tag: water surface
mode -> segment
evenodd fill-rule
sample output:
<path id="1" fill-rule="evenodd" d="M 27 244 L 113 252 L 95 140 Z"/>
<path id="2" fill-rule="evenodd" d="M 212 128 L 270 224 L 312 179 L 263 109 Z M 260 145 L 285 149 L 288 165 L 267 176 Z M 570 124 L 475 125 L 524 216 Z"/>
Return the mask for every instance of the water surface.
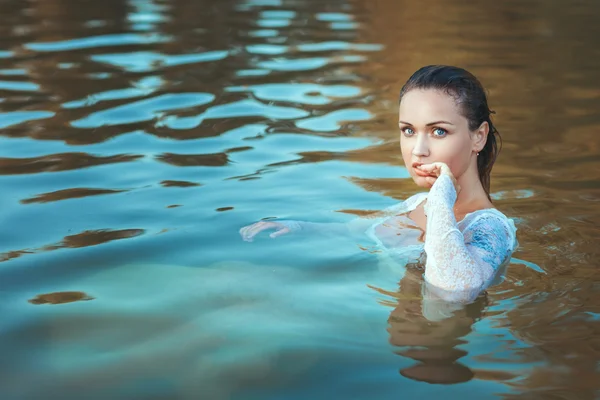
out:
<path id="1" fill-rule="evenodd" d="M 0 5 L 0 301 L 2 306 L 0 389 L 2 399 L 78 398 L 177 399 L 433 398 L 592 399 L 598 396 L 600 339 L 599 218 L 600 84 L 599 5 L 592 1 L 452 2 L 415 3 L 386 0 L 85 1 L 48 0 L 27 2 L 6 1 Z M 344 221 L 397 202 L 419 191 L 404 168 L 398 147 L 397 92 L 410 74 L 424 64 L 455 64 L 474 72 L 487 87 L 504 146 L 493 173 L 492 190 L 496 207 L 516 220 L 520 245 L 502 282 L 473 304 L 436 321 L 424 317 L 419 268 L 386 262 L 365 242 L 332 237 L 282 237 L 271 241 L 265 234 L 251 244 L 240 240 L 239 227 L 264 218 L 289 218 L 316 221 Z"/>

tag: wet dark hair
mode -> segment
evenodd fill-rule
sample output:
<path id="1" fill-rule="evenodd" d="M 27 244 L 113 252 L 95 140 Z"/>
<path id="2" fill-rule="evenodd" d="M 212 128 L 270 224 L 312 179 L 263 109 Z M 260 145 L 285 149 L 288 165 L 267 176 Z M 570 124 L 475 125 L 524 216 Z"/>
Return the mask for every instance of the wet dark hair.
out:
<path id="1" fill-rule="evenodd" d="M 489 109 L 485 90 L 477 78 L 472 74 L 464 69 L 452 66 L 438 65 L 429 65 L 419 69 L 411 76 L 401 89 L 399 98 L 401 102 L 404 95 L 414 89 L 432 89 L 441 90 L 452 96 L 461 109 L 463 114 L 467 118 L 470 131 L 475 131 L 485 120 L 489 125 L 489 131 L 486 143 L 477 158 L 477 164 L 479 177 L 485 191 L 490 199 L 490 176 L 492 168 L 501 149 L 501 138 L 498 131 L 491 121 L 491 115 L 496 113 Z"/>

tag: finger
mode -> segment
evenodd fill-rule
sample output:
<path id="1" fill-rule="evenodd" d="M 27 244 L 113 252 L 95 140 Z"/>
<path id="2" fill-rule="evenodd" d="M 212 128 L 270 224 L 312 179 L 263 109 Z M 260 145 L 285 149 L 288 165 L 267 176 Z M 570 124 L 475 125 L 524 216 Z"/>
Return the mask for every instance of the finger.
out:
<path id="1" fill-rule="evenodd" d="M 440 171 L 441 174 L 445 174 L 452 175 L 451 171 L 447 164 L 440 162 L 436 162 L 437 166 L 439 167 Z"/>
<path id="2" fill-rule="evenodd" d="M 426 167 L 422 170 L 424 170 L 438 177 L 444 174 L 452 176 L 452 173 L 448 165 L 442 162 L 432 162 L 434 163 L 423 165 Z"/>
<path id="3" fill-rule="evenodd" d="M 247 230 L 246 228 L 243 233 L 242 231 L 241 233 L 240 233 L 243 240 L 246 241 L 252 241 L 251 237 L 248 235 Z"/>
<path id="4" fill-rule="evenodd" d="M 250 238 L 250 234 L 252 231 L 254 229 L 259 225 L 262 223 L 260 222 L 252 224 L 242 227 L 240 230 L 240 234 L 244 240 L 246 240 Z"/>
<path id="5" fill-rule="evenodd" d="M 434 164 L 423 164 L 418 168 L 424 172 L 429 173 L 436 176 L 439 176 L 440 172 L 440 168 Z"/>
<path id="6" fill-rule="evenodd" d="M 244 240 L 246 239 L 246 233 L 249 227 L 250 226 L 246 226 L 242 227 L 239 231 L 239 233 Z"/>
<path id="7" fill-rule="evenodd" d="M 250 226 L 246 233 L 246 236 L 251 239 L 252 238 L 262 231 L 269 228 L 268 223 L 263 222 L 261 221 Z"/>
<path id="8" fill-rule="evenodd" d="M 270 229 L 282 227 L 280 224 L 278 224 L 271 222 L 261 222 L 254 225 L 257 225 L 253 227 L 248 233 L 249 238 L 251 239 L 259 233 L 265 230 Z"/>
<path id="9" fill-rule="evenodd" d="M 453 175 L 449 167 L 446 163 L 440 162 L 436 162 L 432 164 L 436 165 L 439 169 L 441 175 L 442 174 Z"/>
<path id="10" fill-rule="evenodd" d="M 241 228 L 240 227 L 239 233 L 242 235 L 244 235 L 250 228 L 256 224 L 256 223 L 248 225 L 247 225 Z"/>
<path id="11" fill-rule="evenodd" d="M 425 177 L 425 179 L 429 184 L 433 186 L 434 182 L 435 183 L 437 179 L 436 177 Z"/>
<path id="12" fill-rule="evenodd" d="M 419 166 L 420 169 L 425 170 L 432 170 L 438 168 L 439 168 L 439 163 L 435 162 L 433 163 L 423 164 Z"/>
<path id="13" fill-rule="evenodd" d="M 270 235 L 271 238 L 276 238 L 285 234 L 289 233 L 290 231 L 290 229 L 286 227 L 284 228 L 279 230 L 271 234 Z"/>

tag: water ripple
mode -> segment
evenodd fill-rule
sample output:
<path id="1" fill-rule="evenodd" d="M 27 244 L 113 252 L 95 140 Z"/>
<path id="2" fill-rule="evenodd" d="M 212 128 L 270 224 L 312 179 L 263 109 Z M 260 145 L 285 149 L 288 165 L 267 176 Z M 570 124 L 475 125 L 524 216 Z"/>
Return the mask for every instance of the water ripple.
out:
<path id="1" fill-rule="evenodd" d="M 16 111 L 10 112 L 0 113 L 0 129 L 5 128 L 11 126 L 20 124 L 24 122 L 31 121 L 53 117 L 55 113 L 48 111 Z"/>
<path id="2" fill-rule="evenodd" d="M 353 16 L 351 14 L 339 13 L 334 13 L 328 12 L 330 13 L 323 12 L 325 13 L 318 13 L 316 14 L 316 18 L 321 21 L 332 22 L 346 21 L 350 21 L 353 20 Z"/>
<path id="3" fill-rule="evenodd" d="M 46 172 L 53 172 L 86 168 L 101 165 L 134 161 L 142 157 L 141 155 L 128 155 L 124 154 L 111 156 L 96 156 L 85 153 L 62 153 L 30 158 L 0 158 L 0 175 L 28 174 Z"/>
<path id="4" fill-rule="evenodd" d="M 164 94 L 151 98 L 125 104 L 120 106 L 89 114 L 84 118 L 77 120 L 71 122 L 71 125 L 78 128 L 96 128 L 102 126 L 128 124 L 152 120 L 158 116 L 162 112 L 200 106 L 212 102 L 216 96 L 208 93 L 180 93 L 178 94 Z"/>
<path id="5" fill-rule="evenodd" d="M 201 186 L 201 184 L 193 182 L 186 181 L 170 180 L 165 180 L 160 182 L 161 185 L 165 187 L 181 187 L 179 188 L 188 187 L 196 187 Z"/>
<path id="6" fill-rule="evenodd" d="M 62 104 L 61 107 L 67 109 L 84 107 L 93 105 L 103 101 L 124 99 L 147 96 L 160 88 L 165 82 L 158 76 L 151 76 L 149 77 L 145 77 L 132 84 L 133 87 L 105 91 L 88 95 L 84 99 L 73 100 Z"/>
<path id="7" fill-rule="evenodd" d="M 313 43 L 307 43 L 298 45 L 297 48 L 299 51 L 310 52 L 340 51 L 342 50 L 361 51 L 380 51 L 385 47 L 380 44 L 354 43 L 339 41 L 327 41 L 329 42 Z"/>
<path id="8" fill-rule="evenodd" d="M 318 117 L 309 118 L 297 121 L 296 124 L 299 128 L 305 129 L 317 132 L 330 132 L 335 131 L 341 128 L 345 122 L 354 121 L 363 121 L 372 118 L 372 114 L 364 109 L 346 109 L 342 110 L 337 110 Z"/>
<path id="9" fill-rule="evenodd" d="M 344 55 L 340 56 L 326 57 L 302 58 L 294 59 L 283 58 L 257 62 L 257 66 L 275 71 L 305 71 L 318 69 L 328 65 L 347 63 L 355 63 L 365 61 L 366 57 L 359 55 Z"/>
<path id="10" fill-rule="evenodd" d="M 287 10 L 264 10 L 266 11 L 262 11 L 258 14 L 263 18 L 267 18 L 280 19 L 284 18 L 289 19 L 293 18 L 297 15 L 297 11 Z"/>
<path id="11" fill-rule="evenodd" d="M 25 47 L 31 50 L 41 52 L 53 52 L 75 50 L 113 46 L 131 45 L 164 43 L 173 39 L 171 37 L 155 33 L 147 34 L 136 34 L 131 33 L 127 34 L 119 34 L 105 35 L 73 39 L 57 42 L 33 43 L 26 44 Z"/>
<path id="12" fill-rule="evenodd" d="M 43 252 L 53 251 L 66 248 L 80 248 L 101 245 L 112 241 L 132 238 L 145 234 L 145 229 L 123 229 L 119 230 L 103 229 L 85 231 L 74 235 L 65 236 L 62 241 L 44 246 L 39 248 L 11 251 L 0 254 L 0 262 L 4 262 L 21 256 L 25 254 L 33 254 Z"/>
<path id="13" fill-rule="evenodd" d="M 287 101 L 296 103 L 318 105 L 322 105 L 331 103 L 331 98 L 347 98 L 359 96 L 362 90 L 359 87 L 346 85 L 323 85 L 308 83 L 298 83 L 294 84 L 282 83 L 274 83 L 270 84 L 237 86 L 225 88 L 229 92 L 238 92 L 247 91 L 251 92 L 258 98 L 262 100 L 273 101 Z"/>
<path id="14" fill-rule="evenodd" d="M 228 56 L 230 52 L 226 51 L 212 51 L 192 54 L 168 55 L 151 52 L 118 53 L 112 54 L 94 55 L 90 58 L 94 61 L 114 66 L 130 72 L 149 72 L 168 67 L 222 60 Z"/>
<path id="15" fill-rule="evenodd" d="M 285 19 L 265 19 L 261 20 L 256 20 L 256 25 L 263 28 L 280 28 L 289 26 L 291 24 L 291 20 Z"/>
<path id="16" fill-rule="evenodd" d="M 0 75 L 9 76 L 26 76 L 28 72 L 24 69 L 17 68 L 13 68 L 11 69 L 0 69 Z"/>
<path id="17" fill-rule="evenodd" d="M 228 164 L 229 160 L 227 154 L 223 153 L 207 154 L 180 154 L 166 153 L 157 156 L 156 159 L 163 162 L 176 166 L 184 167 L 193 166 L 224 166 Z"/>
<path id="18" fill-rule="evenodd" d="M 73 291 L 67 292 L 57 292 L 41 294 L 38 295 L 34 298 L 28 300 L 29 303 L 37 305 L 44 304 L 62 304 L 74 302 L 79 301 L 87 301 L 94 300 L 94 297 L 92 297 L 83 292 Z"/>
<path id="19" fill-rule="evenodd" d="M 248 32 L 248 36 L 253 37 L 274 37 L 278 35 L 279 31 L 272 29 L 257 29 L 259 30 L 255 30 Z M 280 46 L 275 46 L 278 47 Z"/>
<path id="20" fill-rule="evenodd" d="M 198 127 L 204 120 L 211 119 L 217 119 L 239 117 L 247 117 L 252 116 L 276 119 L 294 119 L 308 116 L 309 112 L 304 110 L 295 108 L 269 105 L 253 100 L 243 100 L 215 106 L 209 108 L 203 113 L 197 116 L 183 117 L 168 116 L 160 121 L 160 125 L 173 129 L 192 129 Z"/>
<path id="21" fill-rule="evenodd" d="M 475 387 L 478 397 L 553 397 L 572 393 L 593 399 L 598 350 L 593 339 L 598 327 L 598 230 L 599 95 L 597 46 L 599 7 L 592 2 L 541 7 L 538 2 L 434 2 L 423 8 L 418 3 L 278 0 L 137 0 L 80 3 L 46 0 L 4 2 L 0 64 L 0 228 L 2 303 L 10 311 L 2 314 L 0 398 L 43 398 L 48 392 L 63 398 L 185 397 L 236 398 L 248 393 L 257 398 L 312 397 L 321 389 L 335 387 L 337 397 L 392 397 L 400 391 L 422 388 L 425 399 L 443 392 L 457 398 Z M 422 269 L 381 260 L 365 243 L 333 236 L 289 235 L 273 240 L 266 235 L 251 245 L 238 239 L 239 227 L 270 218 L 341 222 L 371 213 L 419 191 L 402 165 L 397 128 L 397 95 L 402 82 L 421 65 L 442 62 L 468 67 L 488 89 L 505 145 L 494 167 L 491 199 L 517 223 L 519 245 L 504 280 L 467 309 L 436 322 L 424 320 L 421 297 Z M 469 384 L 438 387 L 414 383 L 408 379 L 448 384 L 472 380 Z M 385 292 L 360 292 L 375 281 Z"/>
<path id="22" fill-rule="evenodd" d="M 0 90 L 19 91 L 36 91 L 40 90 L 40 86 L 38 84 L 31 82 L 6 81 L 5 81 L 0 81 Z"/>
<path id="23" fill-rule="evenodd" d="M 73 199 L 101 195 L 119 193 L 126 191 L 124 190 L 101 189 L 85 188 L 71 188 L 37 195 L 31 198 L 24 199 L 20 201 L 22 204 L 41 203 L 45 203 L 69 199 Z"/>

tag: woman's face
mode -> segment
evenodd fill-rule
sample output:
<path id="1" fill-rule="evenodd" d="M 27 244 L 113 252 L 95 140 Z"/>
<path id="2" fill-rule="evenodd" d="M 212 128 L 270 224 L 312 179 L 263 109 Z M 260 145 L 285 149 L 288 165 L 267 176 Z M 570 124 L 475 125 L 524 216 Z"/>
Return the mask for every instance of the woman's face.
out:
<path id="1" fill-rule="evenodd" d="M 476 163 L 472 159 L 485 142 L 479 147 L 481 140 L 477 141 L 474 134 L 469 131 L 468 121 L 461 113 L 453 97 L 442 91 L 431 89 L 422 90 L 416 89 L 410 91 L 403 96 L 399 109 L 399 122 L 402 154 L 405 165 L 416 184 L 422 187 L 430 187 L 422 172 L 415 169 L 415 164 L 426 164 L 434 162 L 442 162 L 447 164 L 457 180 L 467 171 L 470 166 L 476 168 Z"/>

